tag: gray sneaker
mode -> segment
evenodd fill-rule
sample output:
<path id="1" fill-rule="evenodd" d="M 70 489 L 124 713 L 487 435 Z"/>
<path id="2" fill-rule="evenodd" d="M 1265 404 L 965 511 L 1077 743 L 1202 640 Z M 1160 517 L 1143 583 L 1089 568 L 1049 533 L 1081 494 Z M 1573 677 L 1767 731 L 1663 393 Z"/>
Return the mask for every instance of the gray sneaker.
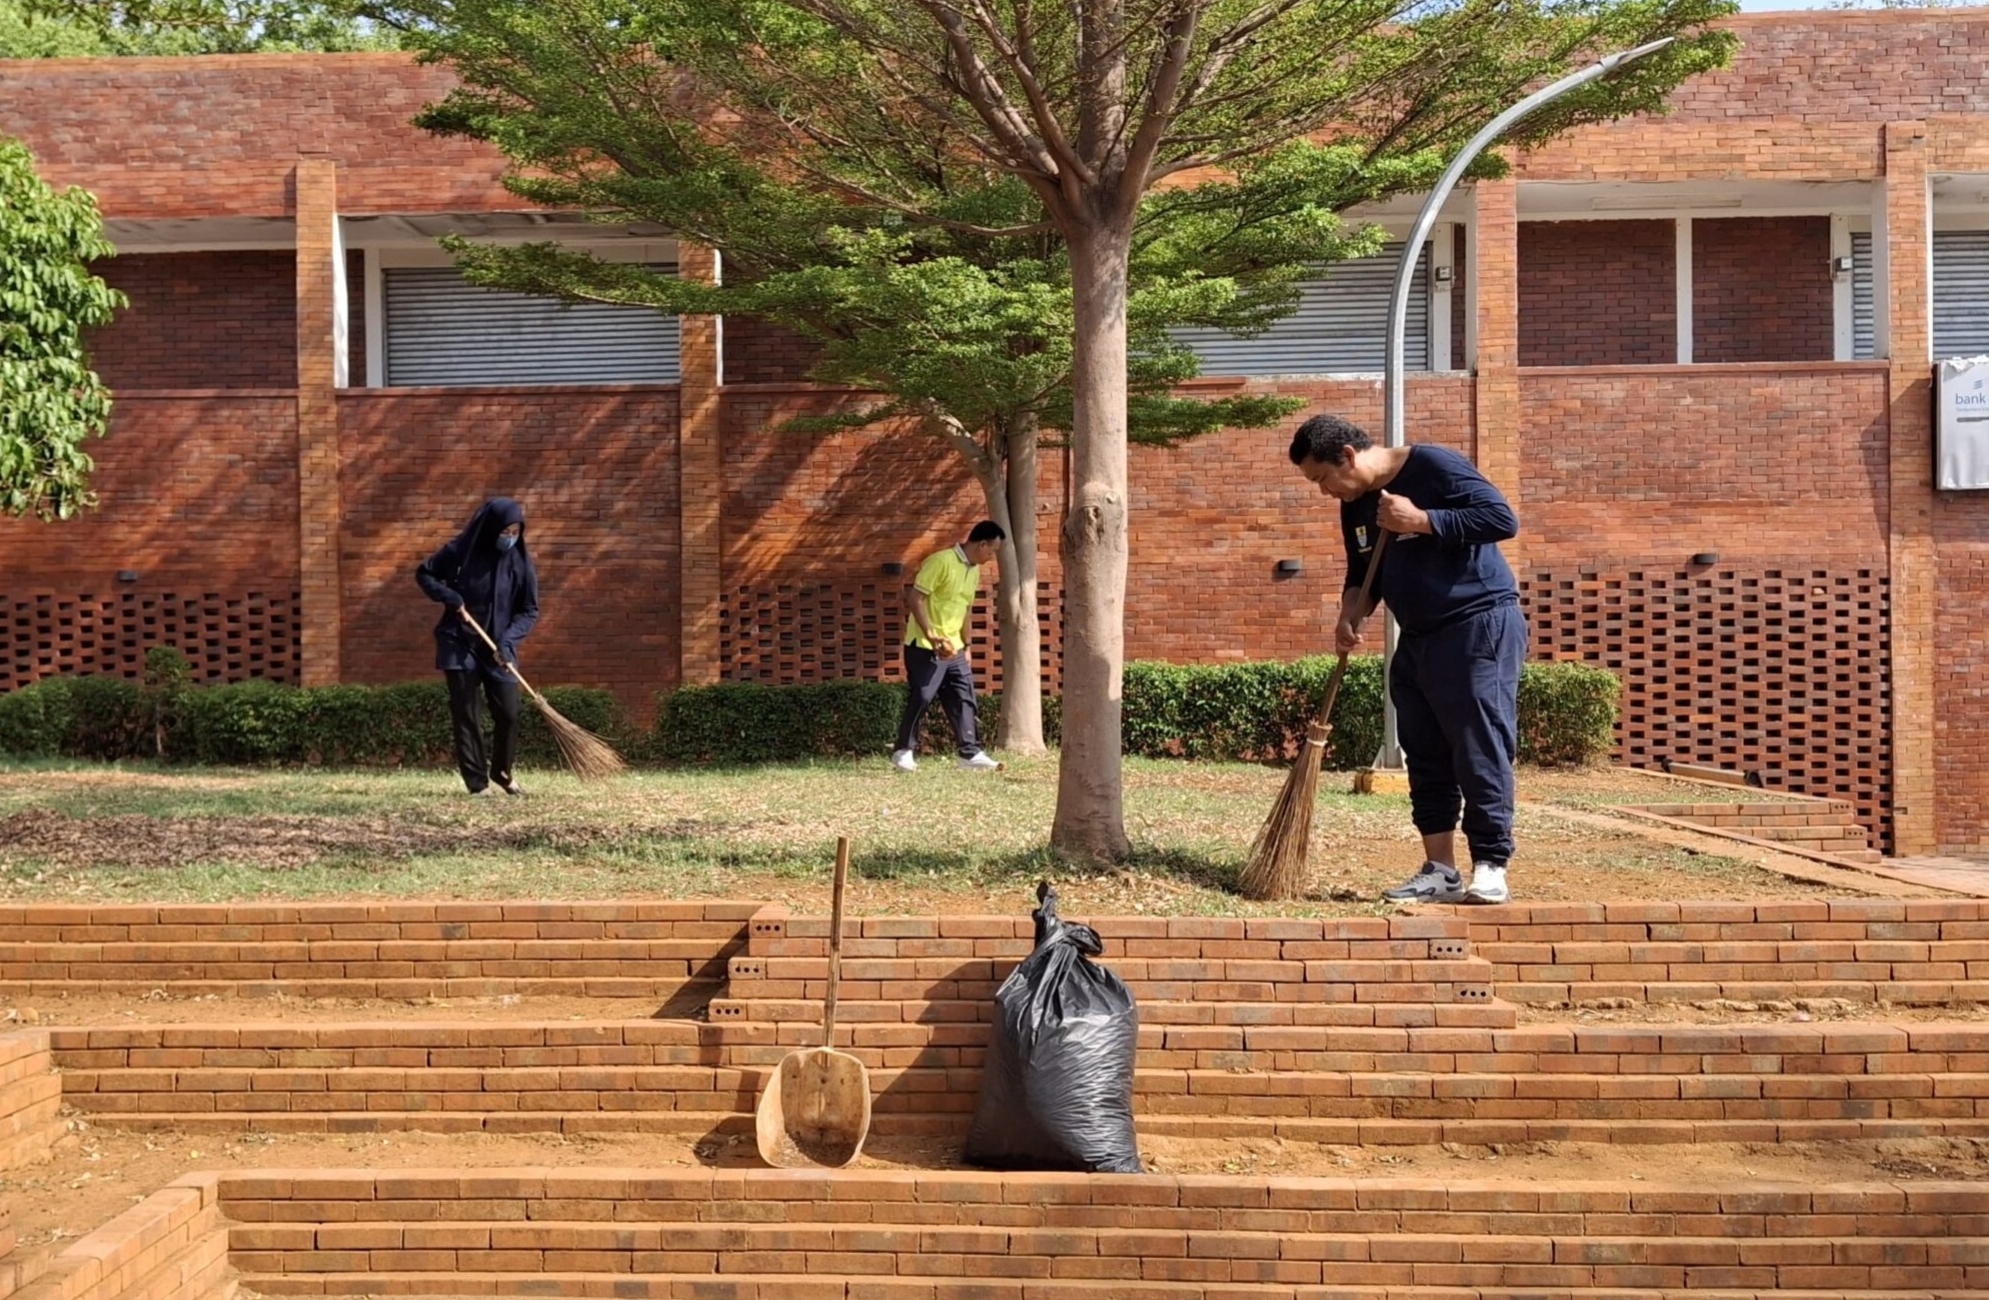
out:
<path id="1" fill-rule="evenodd" d="M 1450 903 L 1461 901 L 1465 895 L 1464 882 L 1459 872 L 1454 868 L 1426 861 L 1415 875 L 1401 885 L 1383 892 L 1384 900 L 1403 902 Z"/>

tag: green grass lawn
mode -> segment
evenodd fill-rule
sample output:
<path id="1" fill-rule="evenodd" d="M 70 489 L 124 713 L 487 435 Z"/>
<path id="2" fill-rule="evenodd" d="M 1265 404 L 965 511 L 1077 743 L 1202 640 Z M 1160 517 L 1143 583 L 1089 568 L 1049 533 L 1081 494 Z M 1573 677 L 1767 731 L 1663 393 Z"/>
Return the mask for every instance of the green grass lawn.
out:
<path id="1" fill-rule="evenodd" d="M 1421 860 L 1405 797 L 1351 795 L 1345 776 L 1324 777 L 1312 849 L 1316 897 L 1291 905 L 1254 905 L 1234 895 L 1235 876 L 1284 776 L 1270 767 L 1131 760 L 1126 765 L 1126 824 L 1137 851 L 1122 873 L 1080 872 L 1056 861 L 1045 847 L 1057 789 L 1055 758 L 1015 762 L 1001 775 L 964 774 L 937 760 L 915 774 L 897 774 L 879 759 L 719 771 L 642 771 L 600 786 L 549 773 L 523 774 L 527 799 L 470 799 L 449 772 L 259 771 L 58 764 L 0 766 L 0 898 L 214 900 L 255 898 L 721 896 L 819 902 L 837 834 L 852 838 L 857 911 L 1027 909 L 1028 891 L 1040 876 L 1058 877 L 1074 904 L 1136 911 L 1358 913 Z M 1523 811 L 1513 877 L 1520 898 L 1736 897 L 1817 891 L 1746 863 Z M 1521 799 L 1589 807 L 1665 797 L 1661 784 L 1597 768 L 1583 773 L 1522 772 Z"/>

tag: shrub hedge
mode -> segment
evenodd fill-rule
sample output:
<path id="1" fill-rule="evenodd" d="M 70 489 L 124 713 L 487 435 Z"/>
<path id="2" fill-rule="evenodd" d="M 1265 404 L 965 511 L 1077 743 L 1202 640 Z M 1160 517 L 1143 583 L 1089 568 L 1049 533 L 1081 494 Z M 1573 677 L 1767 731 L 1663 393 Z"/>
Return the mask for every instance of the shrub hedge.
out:
<path id="1" fill-rule="evenodd" d="M 1324 698 L 1334 659 L 1322 657 L 1291 661 L 1196 666 L 1134 661 L 1124 673 L 1122 734 L 1128 754 L 1201 760 L 1260 761 L 1289 756 Z M 732 764 L 878 754 L 891 746 L 904 688 L 862 681 L 800 686 L 733 684 L 684 688 L 660 697 L 654 740 L 654 756 L 671 764 Z M 1597 761 L 1611 749 L 1619 685 L 1612 673 L 1583 664 L 1530 662 L 1523 667 L 1519 701 L 1520 757 L 1527 762 L 1561 764 Z M 1347 769 L 1370 762 L 1381 745 L 1381 662 L 1375 655 L 1352 659 L 1335 706 L 1326 762 Z M 946 753 L 952 743 L 937 709 L 926 720 L 921 746 L 928 752 Z M 992 735 L 999 712 L 998 695 L 981 698 L 978 714 L 983 734 Z M 1060 701 L 1045 697 L 1045 738 L 1056 739 Z"/>
<path id="2" fill-rule="evenodd" d="M 52 678 L 0 696 L 0 753 L 24 757 L 72 757 L 105 760 L 154 756 L 177 762 L 238 765 L 408 766 L 446 765 L 452 761 L 452 732 L 445 686 L 438 681 L 378 686 L 298 687 L 258 680 L 218 686 L 145 685 L 108 677 Z M 562 687 L 546 691 L 548 701 L 565 716 L 625 746 L 632 738 L 619 702 L 606 690 Z M 552 737 L 535 707 L 526 702 L 520 729 L 520 759 L 539 766 L 559 762 Z"/>
<path id="3" fill-rule="evenodd" d="M 427 766 L 450 763 L 452 742 L 446 691 L 441 681 L 303 688 L 261 681 L 203 687 L 188 684 L 182 661 L 148 658 L 145 683 L 105 677 L 53 678 L 0 696 L 0 753 L 24 757 L 135 758 L 227 765 Z M 733 683 L 680 689 L 661 696 L 654 730 L 633 734 L 616 699 L 606 690 L 555 686 L 546 696 L 564 716 L 610 739 L 631 759 L 677 764 L 743 764 L 883 754 L 891 745 L 904 696 L 901 685 L 846 680 L 802 687 Z M 1291 754 L 1323 698 L 1333 660 L 1324 658 L 1205 666 L 1136 662 L 1125 668 L 1123 730 L 1127 752 L 1143 756 L 1232 761 L 1271 761 Z M 1528 663 L 1522 673 L 1519 697 L 1520 757 L 1532 763 L 1565 764 L 1599 760 L 1611 747 L 1619 685 L 1613 674 L 1586 665 Z M 1377 656 L 1352 659 L 1336 706 L 1326 762 L 1341 769 L 1368 763 L 1380 746 L 1381 672 Z M 557 765 L 557 752 L 537 710 L 527 703 L 520 737 L 521 760 L 537 765 Z M 937 708 L 927 716 L 921 747 L 928 753 L 950 753 L 952 740 Z M 1000 697 L 987 694 L 977 706 L 983 736 L 994 735 Z M 1057 740 L 1059 700 L 1045 698 L 1045 736 Z"/>

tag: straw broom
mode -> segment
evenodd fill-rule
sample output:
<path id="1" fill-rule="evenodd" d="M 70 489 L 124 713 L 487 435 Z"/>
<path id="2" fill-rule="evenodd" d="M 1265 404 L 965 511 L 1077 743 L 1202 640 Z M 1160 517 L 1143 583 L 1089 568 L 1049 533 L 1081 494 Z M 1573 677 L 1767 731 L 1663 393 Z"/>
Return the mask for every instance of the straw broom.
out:
<path id="1" fill-rule="evenodd" d="M 542 715 L 565 762 L 581 779 L 603 779 L 621 774 L 627 765 L 607 742 L 561 715 L 544 697 L 529 684 L 513 664 L 505 664 Z M 463 607 L 459 614 L 498 658 L 500 652 L 488 634 Z"/>
<path id="2" fill-rule="evenodd" d="M 1238 882 L 1245 896 L 1257 900 L 1288 899 L 1301 896 L 1307 879 L 1307 857 L 1324 747 L 1333 727 L 1330 721 L 1350 656 L 1341 651 L 1331 675 L 1322 709 L 1307 726 L 1306 736 L 1287 779 L 1265 823 L 1253 843 L 1250 858 Z M 1369 598 L 1390 533 L 1380 529 L 1359 593 L 1357 609 L 1369 611 Z"/>

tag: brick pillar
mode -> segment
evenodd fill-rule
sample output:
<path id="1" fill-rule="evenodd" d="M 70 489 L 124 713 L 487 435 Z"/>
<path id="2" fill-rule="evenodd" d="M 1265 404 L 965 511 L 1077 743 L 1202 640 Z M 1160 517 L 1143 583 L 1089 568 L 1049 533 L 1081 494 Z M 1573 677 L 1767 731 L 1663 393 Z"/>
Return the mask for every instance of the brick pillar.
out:
<path id="1" fill-rule="evenodd" d="M 679 503 L 680 507 L 680 678 L 683 685 L 707 684 L 719 681 L 720 597 L 722 586 L 722 455 L 721 442 L 722 320 L 709 316 L 684 317 L 680 329 Z M 683 242 L 678 255 L 679 275 L 703 283 L 715 283 L 720 271 L 715 251 Z"/>
<path id="2" fill-rule="evenodd" d="M 301 595 L 302 682 L 306 685 L 334 684 L 341 676 L 341 590 L 339 558 L 340 495 L 336 388 L 336 276 L 343 273 L 335 264 L 336 226 L 336 164 L 328 158 L 301 159 L 295 168 L 297 391 L 298 465 Z"/>
<path id="3" fill-rule="evenodd" d="M 1879 290 L 1886 298 L 1890 446 L 1889 491 L 1890 642 L 1892 689 L 1892 793 L 1896 852 L 1903 854 L 1931 853 L 1938 849 L 1933 691 L 1936 557 L 1931 527 L 1934 494 L 1932 484 L 1930 197 L 1925 123 L 1905 122 L 1886 125 L 1883 217 L 1887 278 Z"/>
<path id="4" fill-rule="evenodd" d="M 1467 262 L 1474 287 L 1475 351 L 1475 459 L 1481 471 L 1502 491 L 1521 516 L 1522 534 L 1502 548 L 1516 572 L 1523 566 L 1526 547 L 1525 517 L 1521 497 L 1520 413 L 1516 182 L 1509 179 L 1476 183 Z"/>

